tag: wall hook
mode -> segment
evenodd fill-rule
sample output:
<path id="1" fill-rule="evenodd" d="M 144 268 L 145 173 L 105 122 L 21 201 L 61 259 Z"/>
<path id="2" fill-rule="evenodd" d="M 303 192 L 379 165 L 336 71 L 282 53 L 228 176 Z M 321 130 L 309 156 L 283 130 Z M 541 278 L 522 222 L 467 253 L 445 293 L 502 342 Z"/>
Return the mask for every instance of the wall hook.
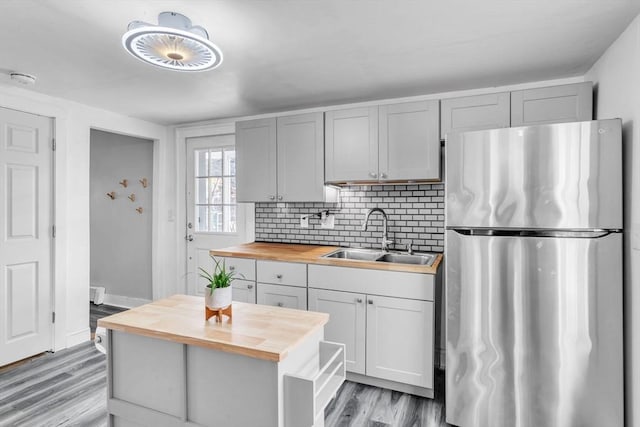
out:
<path id="1" fill-rule="evenodd" d="M 143 212 L 143 208 L 141 207 L 139 207 L 135 209 L 139 214 L 142 214 Z"/>
<path id="2" fill-rule="evenodd" d="M 105 194 L 112 200 L 114 200 L 116 195 L 115 191 L 112 191 Z"/>
<path id="3" fill-rule="evenodd" d="M 134 193 L 131 193 L 128 197 L 133 203 L 136 199 L 136 197 Z"/>
<path id="4" fill-rule="evenodd" d="M 147 178 L 142 178 L 142 179 L 138 181 L 140 182 L 143 188 L 147 188 L 148 184 L 148 182 Z"/>
<path id="5" fill-rule="evenodd" d="M 128 180 L 127 179 L 124 179 L 118 183 L 123 186 L 125 188 L 127 188 L 128 184 Z"/>

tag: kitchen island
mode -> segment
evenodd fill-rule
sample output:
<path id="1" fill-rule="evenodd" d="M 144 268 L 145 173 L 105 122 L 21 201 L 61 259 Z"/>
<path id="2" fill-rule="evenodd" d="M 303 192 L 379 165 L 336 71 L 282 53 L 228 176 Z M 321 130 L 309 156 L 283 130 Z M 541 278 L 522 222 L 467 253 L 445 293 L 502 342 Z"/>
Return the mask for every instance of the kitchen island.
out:
<path id="1" fill-rule="evenodd" d="M 206 322 L 202 297 L 176 295 L 98 320 L 98 325 L 107 329 L 106 344 L 107 353 L 109 426 L 258 426 L 296 427 L 324 425 L 324 408 L 345 379 L 344 346 L 323 341 L 325 325 L 330 317 L 326 314 L 274 307 L 233 302 L 233 319 L 224 317 L 220 324 L 212 318 Z"/>

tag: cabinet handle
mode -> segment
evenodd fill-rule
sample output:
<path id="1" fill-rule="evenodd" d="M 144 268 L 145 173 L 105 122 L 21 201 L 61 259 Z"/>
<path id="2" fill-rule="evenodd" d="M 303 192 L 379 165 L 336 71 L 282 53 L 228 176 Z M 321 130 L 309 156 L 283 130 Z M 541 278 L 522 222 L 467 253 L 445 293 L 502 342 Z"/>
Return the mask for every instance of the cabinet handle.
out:
<path id="1" fill-rule="evenodd" d="M 373 304 L 373 300 L 369 299 L 368 302 L 368 304 L 371 304 L 369 305 Z"/>
<path id="2" fill-rule="evenodd" d="M 253 285 L 251 284 L 250 284 L 246 287 L 249 289 L 253 289 Z"/>
<path id="3" fill-rule="evenodd" d="M 360 298 L 357 298 L 356 301 L 357 303 L 361 303 L 364 301 Z"/>
<path id="4" fill-rule="evenodd" d="M 387 178 L 387 174 L 385 173 L 381 173 L 381 177 L 382 179 L 386 179 Z"/>
<path id="5" fill-rule="evenodd" d="M 283 303 L 282 302 L 278 302 L 277 305 L 279 307 L 283 307 Z"/>
<path id="6" fill-rule="evenodd" d="M 231 265 L 230 267 L 229 265 L 229 270 L 232 271 L 236 270 L 235 269 L 235 266 Z"/>
<path id="7" fill-rule="evenodd" d="M 370 172 L 369 175 L 373 178 L 377 178 L 377 173 L 373 172 Z"/>
<path id="8" fill-rule="evenodd" d="M 275 200 L 275 196 L 274 195 L 270 195 L 269 198 L 271 200 Z"/>
<path id="9" fill-rule="evenodd" d="M 282 279 L 283 275 L 281 274 L 277 274 L 276 277 L 278 279 Z"/>
<path id="10" fill-rule="evenodd" d="M 283 196 L 281 195 L 279 195 L 278 198 L 278 200 L 283 200 Z"/>

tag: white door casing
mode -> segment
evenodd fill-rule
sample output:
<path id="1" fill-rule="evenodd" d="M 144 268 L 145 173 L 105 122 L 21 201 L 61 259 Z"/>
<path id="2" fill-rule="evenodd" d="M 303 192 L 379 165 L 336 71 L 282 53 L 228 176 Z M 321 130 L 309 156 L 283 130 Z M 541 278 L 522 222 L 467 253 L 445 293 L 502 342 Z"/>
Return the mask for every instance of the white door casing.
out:
<path id="1" fill-rule="evenodd" d="M 0 366 L 34 355 L 52 348 L 52 244 L 52 119 L 7 109 L 0 107 Z"/>
<path id="2" fill-rule="evenodd" d="M 236 229 L 232 232 L 214 232 L 200 231 L 196 224 L 199 213 L 195 211 L 198 195 L 196 189 L 196 150 L 202 150 L 228 148 L 234 149 L 235 138 L 233 134 L 186 138 L 186 215 L 185 234 L 187 247 L 186 272 L 187 293 L 194 295 L 204 295 L 205 280 L 199 277 L 199 268 L 201 267 L 211 272 L 215 264 L 209 255 L 211 249 L 221 248 L 241 244 L 252 238 L 247 226 L 246 213 L 253 208 L 253 204 L 237 204 L 236 211 Z"/>

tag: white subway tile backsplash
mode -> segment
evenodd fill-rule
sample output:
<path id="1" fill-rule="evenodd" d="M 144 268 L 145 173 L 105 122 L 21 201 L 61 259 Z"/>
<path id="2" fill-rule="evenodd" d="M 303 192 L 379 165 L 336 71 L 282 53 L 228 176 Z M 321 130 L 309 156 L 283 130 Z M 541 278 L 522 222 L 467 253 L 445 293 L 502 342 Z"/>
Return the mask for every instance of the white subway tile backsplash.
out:
<path id="1" fill-rule="evenodd" d="M 362 221 L 367 210 L 376 207 L 384 209 L 388 216 L 389 238 L 396 241 L 392 248 L 405 249 L 409 240 L 413 241 L 414 249 L 420 251 L 443 252 L 444 240 L 444 184 L 417 184 L 415 185 L 381 185 L 348 187 L 340 189 L 340 203 L 255 203 L 256 241 L 347 246 L 355 246 L 377 248 L 380 244 L 382 229 L 382 219 L 377 213 L 371 216 L 367 232 L 361 230 Z M 304 229 L 299 227 L 300 215 L 314 214 L 329 209 L 335 217 L 335 229 L 320 229 L 320 219 L 316 217 L 309 217 L 309 228 Z"/>

